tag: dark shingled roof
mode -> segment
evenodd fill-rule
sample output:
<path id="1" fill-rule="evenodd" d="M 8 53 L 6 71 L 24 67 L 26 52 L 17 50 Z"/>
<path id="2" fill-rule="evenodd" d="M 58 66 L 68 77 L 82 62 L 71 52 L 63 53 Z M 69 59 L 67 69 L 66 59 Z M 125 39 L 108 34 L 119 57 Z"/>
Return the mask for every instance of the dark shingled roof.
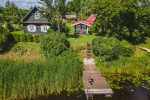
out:
<path id="1" fill-rule="evenodd" d="M 41 12 L 38 7 L 35 6 L 33 9 L 30 10 L 30 12 L 19 22 L 20 25 L 21 23 L 30 23 L 30 24 L 48 24 L 49 22 L 48 21 L 26 21 L 26 18 L 31 15 L 31 14 L 34 10 L 38 10 L 39 12 Z M 44 14 L 43 15 L 44 15 Z M 44 16 L 45 17 L 45 16 Z"/>

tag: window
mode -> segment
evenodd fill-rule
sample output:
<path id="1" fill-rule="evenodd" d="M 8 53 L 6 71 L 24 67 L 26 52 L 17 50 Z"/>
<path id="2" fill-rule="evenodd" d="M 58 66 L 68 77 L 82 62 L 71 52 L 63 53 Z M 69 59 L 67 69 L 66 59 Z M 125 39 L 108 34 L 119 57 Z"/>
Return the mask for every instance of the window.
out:
<path id="1" fill-rule="evenodd" d="M 41 32 L 48 32 L 46 31 L 50 28 L 49 27 L 48 25 L 42 25 L 41 28 Z"/>
<path id="2" fill-rule="evenodd" d="M 82 29 L 86 30 L 86 25 L 82 25 Z"/>
<path id="3" fill-rule="evenodd" d="M 28 32 L 36 32 L 36 26 L 34 25 L 28 25 L 27 28 Z"/>
<path id="4" fill-rule="evenodd" d="M 81 25 L 77 25 L 76 28 L 77 29 L 81 29 Z"/>
<path id="5" fill-rule="evenodd" d="M 35 13 L 35 19 L 40 19 L 40 13 L 38 12 L 39 13 Z"/>

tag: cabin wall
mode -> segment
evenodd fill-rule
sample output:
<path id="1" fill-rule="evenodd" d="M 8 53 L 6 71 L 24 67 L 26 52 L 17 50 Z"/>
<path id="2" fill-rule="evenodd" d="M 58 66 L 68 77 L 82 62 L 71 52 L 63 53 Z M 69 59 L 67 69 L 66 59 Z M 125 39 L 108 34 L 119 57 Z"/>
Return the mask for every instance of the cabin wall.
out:
<path id="1" fill-rule="evenodd" d="M 48 24 L 23 24 L 24 28 L 24 33 L 26 34 L 30 33 L 31 34 L 47 34 L 47 32 L 41 32 L 41 27 L 42 25 L 46 25 L 51 26 Z M 36 27 L 36 31 L 34 32 L 29 32 L 27 28 L 28 25 L 35 25 Z"/>
<path id="2" fill-rule="evenodd" d="M 76 24 L 78 25 L 74 25 L 74 33 L 77 34 L 88 34 L 88 26 L 83 24 Z M 85 33 L 81 32 L 83 31 L 87 31 Z M 84 30 L 83 27 L 83 26 L 86 26 Z M 76 28 L 79 26 L 80 26 L 80 28 Z"/>

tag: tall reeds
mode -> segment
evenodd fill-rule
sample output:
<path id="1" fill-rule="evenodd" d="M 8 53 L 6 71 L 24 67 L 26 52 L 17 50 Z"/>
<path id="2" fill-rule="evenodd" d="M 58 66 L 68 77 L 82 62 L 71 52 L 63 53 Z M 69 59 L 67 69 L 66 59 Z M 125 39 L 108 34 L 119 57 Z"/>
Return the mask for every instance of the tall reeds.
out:
<path id="1" fill-rule="evenodd" d="M 36 61 L 32 62 L 28 62 L 28 63 L 23 61 L 21 62 L 16 62 L 11 60 L 5 59 L 7 60 L 0 60 L 0 99 L 4 100 L 6 99 L 10 99 L 33 98 L 37 96 L 41 96 L 48 95 L 55 93 L 59 93 L 63 91 L 67 91 L 70 92 L 80 88 L 81 84 L 82 68 L 82 63 L 74 56 L 76 55 L 69 53 L 71 54 L 65 54 L 59 57 L 51 59 L 46 62 Z"/>

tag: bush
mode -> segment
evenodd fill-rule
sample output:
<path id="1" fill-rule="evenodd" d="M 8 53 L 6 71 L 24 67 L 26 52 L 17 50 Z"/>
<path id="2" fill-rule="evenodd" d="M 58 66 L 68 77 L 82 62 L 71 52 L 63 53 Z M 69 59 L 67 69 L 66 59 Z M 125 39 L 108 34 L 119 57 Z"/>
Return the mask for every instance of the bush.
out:
<path id="1" fill-rule="evenodd" d="M 0 51 L 4 50 L 5 47 L 4 42 L 5 44 L 8 40 L 8 36 L 9 32 L 8 29 L 4 28 L 1 24 L 0 26 Z"/>
<path id="2" fill-rule="evenodd" d="M 101 37 L 100 38 L 96 38 L 92 41 L 93 51 L 96 56 L 100 56 L 103 60 L 110 61 L 117 59 L 119 56 L 123 56 L 128 57 L 132 56 L 132 55 L 134 52 L 134 48 L 132 46 L 126 47 L 122 46 L 121 42 L 115 38 L 111 38 Z"/>
<path id="3" fill-rule="evenodd" d="M 20 34 L 20 42 L 27 42 L 26 35 L 22 34 Z"/>
<path id="4" fill-rule="evenodd" d="M 33 37 L 33 41 L 37 43 L 41 42 L 40 41 L 40 36 L 38 35 L 34 35 Z"/>
<path id="5" fill-rule="evenodd" d="M 61 54 L 65 51 L 68 50 L 69 46 L 70 48 L 70 44 L 67 40 L 64 34 L 60 34 L 50 31 L 49 30 L 49 34 L 45 36 L 41 39 L 41 49 L 46 58 L 59 56 Z"/>
<path id="6" fill-rule="evenodd" d="M 20 34 L 12 34 L 14 41 L 15 42 L 20 42 Z"/>
<path id="7" fill-rule="evenodd" d="M 120 51 L 120 55 L 127 57 L 129 57 L 133 55 L 134 53 L 134 48 L 130 47 L 122 47 Z"/>
<path id="8" fill-rule="evenodd" d="M 28 42 L 33 42 L 33 36 L 31 34 L 27 34 L 29 35 L 26 35 L 26 38 Z"/>
<path id="9" fill-rule="evenodd" d="M 12 34 L 9 36 L 9 40 L 15 42 L 34 42 L 39 43 L 40 42 L 40 38 L 44 35 L 34 35 L 34 36 L 31 34 Z"/>
<path id="10" fill-rule="evenodd" d="M 92 41 L 93 51 L 96 56 L 98 56 L 102 57 L 102 59 L 107 61 L 111 61 L 118 58 L 120 56 L 118 56 L 120 51 L 121 45 L 119 41 L 120 40 L 118 40 L 114 38 L 98 37 L 100 38 L 96 38 Z"/>

